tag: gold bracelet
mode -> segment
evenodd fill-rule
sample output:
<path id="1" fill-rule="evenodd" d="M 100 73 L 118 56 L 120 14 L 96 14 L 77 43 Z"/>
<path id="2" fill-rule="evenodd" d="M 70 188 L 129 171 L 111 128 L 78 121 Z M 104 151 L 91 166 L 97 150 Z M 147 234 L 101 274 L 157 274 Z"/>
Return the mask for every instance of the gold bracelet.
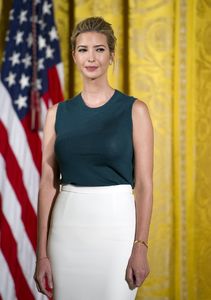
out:
<path id="1" fill-rule="evenodd" d="M 37 258 L 36 261 L 40 261 L 40 260 L 48 258 L 47 259 L 49 258 L 46 256 L 47 257 Z"/>
<path id="2" fill-rule="evenodd" d="M 136 243 L 140 243 L 146 246 L 147 249 L 148 247 L 148 246 L 146 242 L 142 240 L 136 240 L 135 239 L 134 244 Z"/>

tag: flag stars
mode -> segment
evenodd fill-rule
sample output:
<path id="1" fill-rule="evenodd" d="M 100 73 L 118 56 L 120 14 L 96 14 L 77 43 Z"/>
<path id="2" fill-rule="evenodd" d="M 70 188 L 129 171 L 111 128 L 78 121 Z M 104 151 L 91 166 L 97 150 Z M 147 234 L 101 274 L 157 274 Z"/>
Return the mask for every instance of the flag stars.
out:
<path id="1" fill-rule="evenodd" d="M 16 66 L 15 65 L 20 63 L 20 59 L 19 56 L 20 58 L 20 53 L 13 52 L 12 56 L 8 59 L 12 62 L 12 66 Z"/>
<path id="2" fill-rule="evenodd" d="M 6 33 L 5 40 L 6 42 L 9 41 L 9 30 L 7 30 Z"/>
<path id="3" fill-rule="evenodd" d="M 46 24 L 41 18 L 38 22 L 41 28 L 41 30 L 44 30 L 45 26 L 46 28 Z"/>
<path id="4" fill-rule="evenodd" d="M 35 15 L 30 17 L 30 21 L 33 23 L 38 23 L 38 17 L 39 16 Z"/>
<path id="5" fill-rule="evenodd" d="M 55 26 L 53 26 L 49 33 L 50 39 L 52 41 L 56 39 L 58 39 L 57 31 L 56 30 Z"/>
<path id="6" fill-rule="evenodd" d="M 41 79 L 37 79 L 36 82 L 36 88 L 41 91 L 42 89 L 42 83 Z"/>
<path id="7" fill-rule="evenodd" d="M 40 70 L 44 69 L 44 58 L 40 58 L 38 61 L 38 70 Z"/>
<path id="8" fill-rule="evenodd" d="M 12 85 L 15 85 L 15 80 L 16 74 L 15 74 L 11 72 L 10 71 L 8 77 L 6 77 L 5 81 L 7 81 L 10 88 Z"/>
<path id="9" fill-rule="evenodd" d="M 6 61 L 5 60 L 5 53 L 4 51 L 2 58 L 2 62 Z"/>
<path id="10" fill-rule="evenodd" d="M 43 5 L 43 14 L 49 14 L 50 16 L 51 12 L 50 9 L 52 5 L 53 4 L 49 4 L 46 0 Z"/>
<path id="11" fill-rule="evenodd" d="M 18 99 L 13 102 L 18 106 L 18 110 L 20 110 L 25 107 L 27 108 L 27 102 L 26 104 L 27 98 L 26 96 L 19 95 Z"/>
<path id="12" fill-rule="evenodd" d="M 46 58 L 53 58 L 53 55 L 54 49 L 49 46 L 47 46 L 46 49 Z"/>
<path id="13" fill-rule="evenodd" d="M 27 41 L 28 48 L 31 48 L 33 41 L 32 35 L 31 32 L 28 36 Z"/>
<path id="14" fill-rule="evenodd" d="M 14 15 L 13 17 L 14 12 L 14 9 L 11 9 L 9 15 L 9 20 L 14 20 Z"/>
<path id="15" fill-rule="evenodd" d="M 21 86 L 21 89 L 23 89 L 28 86 L 29 86 L 29 77 L 27 76 L 24 75 L 26 74 L 22 74 L 21 76 L 21 80 L 20 78 L 19 82 Z"/>
<path id="16" fill-rule="evenodd" d="M 24 32 L 18 31 L 15 37 L 14 38 L 16 41 L 16 45 L 19 45 L 22 41 L 23 43 L 23 36 Z"/>
<path id="17" fill-rule="evenodd" d="M 39 36 L 38 43 L 40 51 L 41 50 L 46 47 L 46 40 L 41 36 Z"/>
<path id="18" fill-rule="evenodd" d="M 36 88 L 41 96 L 49 90 L 49 71 L 53 66 L 58 67 L 61 63 L 59 47 L 59 33 L 54 21 L 53 6 L 52 0 L 35 0 L 33 1 L 25 0 L 17 1 L 13 1 L 15 9 L 10 10 L 9 23 L 9 29 L 6 34 L 5 51 L 3 55 L 3 60 L 1 76 L 2 76 L 2 83 L 8 91 L 13 107 L 12 107 L 18 118 L 21 120 L 31 113 L 30 110 L 30 93 L 32 88 Z M 27 4 L 33 2 L 36 9 L 36 11 L 32 11 L 32 5 Z M 57 80 L 60 81 L 60 75 Z M 16 2 L 20 4 L 15 5 Z"/>
<path id="19" fill-rule="evenodd" d="M 27 69 L 30 65 L 31 67 L 31 56 L 27 53 L 23 59 L 22 60 L 23 64 L 24 62 L 24 67 Z"/>
<path id="20" fill-rule="evenodd" d="M 24 23 L 22 22 L 27 22 L 27 17 L 26 19 L 27 11 L 28 10 L 23 10 L 25 11 L 21 11 L 19 17 L 18 16 L 20 24 Z"/>

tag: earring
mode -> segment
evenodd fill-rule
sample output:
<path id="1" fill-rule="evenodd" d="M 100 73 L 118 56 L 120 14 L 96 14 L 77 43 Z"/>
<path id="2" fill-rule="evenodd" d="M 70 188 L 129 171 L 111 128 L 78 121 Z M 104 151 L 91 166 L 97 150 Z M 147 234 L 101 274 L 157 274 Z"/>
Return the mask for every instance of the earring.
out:
<path id="1" fill-rule="evenodd" d="M 112 65 L 112 60 L 111 61 L 110 59 L 109 64 Z"/>

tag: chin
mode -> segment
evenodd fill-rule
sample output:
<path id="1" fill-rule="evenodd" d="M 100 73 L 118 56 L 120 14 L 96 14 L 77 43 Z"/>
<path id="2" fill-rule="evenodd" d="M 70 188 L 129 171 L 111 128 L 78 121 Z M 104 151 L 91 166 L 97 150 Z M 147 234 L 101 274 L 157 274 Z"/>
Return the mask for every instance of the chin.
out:
<path id="1" fill-rule="evenodd" d="M 87 76 L 83 76 L 87 79 L 90 80 L 94 80 L 99 78 L 100 76 L 95 75 L 89 76 L 85 75 Z"/>
<path id="2" fill-rule="evenodd" d="M 91 73 L 87 74 L 88 73 L 84 74 L 86 73 L 82 73 L 83 77 L 88 80 L 95 80 L 102 77 L 104 75 L 102 74 L 89 74 Z"/>

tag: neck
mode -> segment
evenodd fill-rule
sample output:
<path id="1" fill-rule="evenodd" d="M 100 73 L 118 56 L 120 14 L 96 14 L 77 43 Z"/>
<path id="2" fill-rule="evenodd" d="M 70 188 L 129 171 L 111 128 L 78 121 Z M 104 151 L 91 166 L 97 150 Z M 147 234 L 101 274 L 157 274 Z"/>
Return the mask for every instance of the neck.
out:
<path id="1" fill-rule="evenodd" d="M 108 82 L 104 80 L 103 82 L 98 80 L 92 80 L 84 82 L 83 86 L 82 95 L 83 99 L 86 103 L 87 105 L 91 107 L 95 107 L 105 103 L 111 96 L 113 94 L 113 90 L 110 86 Z"/>
<path id="2" fill-rule="evenodd" d="M 83 93 L 87 95 L 98 95 L 98 94 L 102 96 L 104 94 L 108 94 L 106 93 L 111 92 L 112 89 L 108 82 L 107 78 L 103 80 L 98 79 L 90 80 L 84 80 L 83 83 L 83 89 L 82 93 Z"/>

